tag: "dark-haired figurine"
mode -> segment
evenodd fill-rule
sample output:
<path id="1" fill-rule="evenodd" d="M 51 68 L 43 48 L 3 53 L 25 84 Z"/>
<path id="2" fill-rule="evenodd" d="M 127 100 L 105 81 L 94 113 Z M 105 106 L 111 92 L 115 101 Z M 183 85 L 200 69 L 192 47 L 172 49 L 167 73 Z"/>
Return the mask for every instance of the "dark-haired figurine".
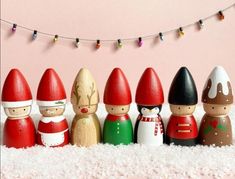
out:
<path id="1" fill-rule="evenodd" d="M 166 138 L 166 144 L 171 144 L 172 143 L 176 145 L 189 146 L 193 146 L 197 144 L 197 140 L 198 132 L 196 121 L 193 115 L 193 113 L 195 110 L 198 99 L 197 90 L 192 76 L 189 71 L 186 67 L 182 67 L 177 73 L 172 82 L 169 93 L 168 100 L 172 114 L 170 117 L 167 127 Z"/>
<path id="2" fill-rule="evenodd" d="M 233 97 L 231 85 L 230 80 L 226 72 L 223 67 L 217 66 L 211 73 L 205 85 L 202 96 L 203 107 L 206 113 L 203 117 L 201 121 L 199 133 L 199 143 L 203 145 L 221 146 L 230 145 L 232 144 L 232 129 L 230 119 L 228 115 L 232 105 L 233 101 Z"/>
<path id="3" fill-rule="evenodd" d="M 137 90 L 136 93 L 136 98 L 135 98 L 137 105 L 139 113 L 140 113 L 137 119 L 135 129 L 135 137 L 136 137 L 135 141 L 140 144 L 142 144 L 153 145 L 158 146 L 163 144 L 164 134 L 164 128 L 162 120 L 160 115 L 159 114 L 161 110 L 163 102 L 164 102 L 164 97 L 161 83 L 155 71 L 151 68 L 147 68 L 144 72 L 138 84 Z"/>

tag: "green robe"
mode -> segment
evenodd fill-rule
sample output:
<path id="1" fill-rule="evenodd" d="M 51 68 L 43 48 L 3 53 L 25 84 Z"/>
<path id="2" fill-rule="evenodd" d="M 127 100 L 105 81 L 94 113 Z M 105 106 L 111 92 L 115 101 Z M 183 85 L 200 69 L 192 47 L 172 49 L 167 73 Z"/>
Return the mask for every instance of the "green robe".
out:
<path id="1" fill-rule="evenodd" d="M 127 114 L 122 116 L 116 116 L 109 114 L 106 118 L 104 124 L 103 135 L 104 143 L 107 143 L 115 145 L 123 144 L 127 145 L 128 144 L 133 143 L 133 130 L 132 123 L 129 116 Z"/>

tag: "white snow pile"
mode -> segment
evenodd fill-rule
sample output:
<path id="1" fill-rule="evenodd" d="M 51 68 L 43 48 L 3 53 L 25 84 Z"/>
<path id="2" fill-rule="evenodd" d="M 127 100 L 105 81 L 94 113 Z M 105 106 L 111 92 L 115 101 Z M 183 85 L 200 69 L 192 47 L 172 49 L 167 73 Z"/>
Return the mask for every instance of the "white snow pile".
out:
<path id="1" fill-rule="evenodd" d="M 233 127 L 233 137 L 234 145 L 223 147 L 208 147 L 204 146 L 188 147 L 173 146 L 163 145 L 159 147 L 155 147 L 136 144 L 125 146 L 116 146 L 100 144 L 87 148 L 69 145 L 61 148 L 50 148 L 39 146 L 32 147 L 27 149 L 21 149 L 7 148 L 1 145 L 1 178 L 54 178 L 58 179 L 84 178 L 111 178 L 118 178 L 122 177 L 127 178 L 197 178 L 235 178 L 235 107 L 233 106 L 230 116 Z M 170 113 L 169 108 L 166 104 L 161 112 L 166 126 Z M 31 116 L 35 121 L 36 126 L 40 116 L 36 105 L 34 104 Z M 106 115 L 106 112 L 103 104 L 101 104 L 97 113 L 101 120 L 103 126 L 103 121 Z M 74 115 L 70 103 L 66 110 L 65 115 L 70 123 Z M 133 103 L 129 114 L 132 118 L 134 123 L 138 114 L 136 107 Z M 204 113 L 201 106 L 195 111 L 195 116 L 199 122 Z M 1 126 L 2 128 L 6 117 L 1 107 Z"/>

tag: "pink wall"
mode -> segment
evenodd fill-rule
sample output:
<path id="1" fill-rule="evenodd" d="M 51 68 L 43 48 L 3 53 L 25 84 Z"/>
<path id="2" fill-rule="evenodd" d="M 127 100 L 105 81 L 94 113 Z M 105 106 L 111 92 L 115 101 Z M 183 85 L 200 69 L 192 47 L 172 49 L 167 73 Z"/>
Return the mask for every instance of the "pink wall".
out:
<path id="1" fill-rule="evenodd" d="M 1 32 L 1 57 L 2 63 L 1 80 L 4 80 L 10 69 L 16 67 L 22 71 L 27 79 L 35 96 L 38 83 L 44 70 L 49 67 L 55 68 L 60 75 L 63 81 L 69 96 L 72 83 L 78 71 L 82 67 L 88 67 L 94 75 L 96 79 L 101 93 L 103 93 L 104 86 L 109 74 L 113 68 L 117 66 L 122 68 L 130 82 L 133 94 L 134 94 L 137 83 L 142 73 L 146 67 L 151 66 L 155 68 L 161 79 L 167 95 L 169 86 L 176 72 L 180 66 L 188 66 L 194 77 L 198 87 L 199 94 L 201 94 L 202 88 L 209 73 L 215 65 L 221 65 L 225 67 L 230 76 L 234 89 L 235 87 L 235 72 L 234 68 L 235 54 L 235 7 L 225 12 L 225 21 L 218 21 L 217 18 L 213 18 L 205 23 L 205 28 L 200 32 L 194 27 L 187 29 L 183 38 L 177 39 L 174 33 L 166 37 L 164 43 L 156 43 L 152 40 L 144 41 L 143 47 L 139 48 L 131 43 L 125 44 L 121 50 L 114 50 L 113 45 L 108 44 L 104 45 L 97 51 L 93 50 L 93 45 L 89 44 L 81 44 L 79 49 L 73 48 L 70 41 L 60 41 L 54 46 L 51 45 L 51 40 L 46 37 L 40 37 L 34 42 L 30 42 L 31 34 L 22 30 L 18 29 L 16 34 L 12 36 L 9 35 L 9 26 L 2 23 Z M 84 1 L 80 0 L 62 1 L 54 0 L 46 1 L 39 1 L 25 0 L 24 2 L 16 0 L 2 0 L 1 18 L 43 31 L 77 37 L 78 36 L 86 38 L 116 38 L 114 39 L 145 35 L 167 30 L 196 21 L 232 4 L 235 0 L 218 1 L 220 0 L 212 1 L 178 0 L 174 1 L 168 0 L 152 0 L 146 1 L 142 0 L 138 1 L 134 0 L 88 0 Z"/>

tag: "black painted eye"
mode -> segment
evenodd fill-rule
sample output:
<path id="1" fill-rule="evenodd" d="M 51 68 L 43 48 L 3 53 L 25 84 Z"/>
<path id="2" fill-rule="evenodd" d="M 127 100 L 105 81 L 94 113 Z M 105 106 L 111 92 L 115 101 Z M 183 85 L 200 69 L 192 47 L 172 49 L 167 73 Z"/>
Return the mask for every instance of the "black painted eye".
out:
<path id="1" fill-rule="evenodd" d="M 214 109 L 214 107 L 211 108 Z"/>
<path id="2" fill-rule="evenodd" d="M 178 110 L 180 110 L 180 107 L 178 107 Z"/>
<path id="3" fill-rule="evenodd" d="M 80 109 L 80 105 L 78 108 Z"/>
<path id="4" fill-rule="evenodd" d="M 26 111 L 25 107 L 24 110 L 25 111 Z"/>
<path id="5" fill-rule="evenodd" d="M 111 110 L 114 110 L 112 107 Z"/>
<path id="6" fill-rule="evenodd" d="M 49 111 L 47 108 L 46 111 Z"/>
<path id="7" fill-rule="evenodd" d="M 15 112 L 15 110 L 12 111 Z"/>
<path id="8" fill-rule="evenodd" d="M 226 110 L 226 107 L 224 107 L 224 110 Z"/>
<path id="9" fill-rule="evenodd" d="M 191 109 L 189 106 L 188 109 Z"/>
<path id="10" fill-rule="evenodd" d="M 122 108 L 122 111 L 124 111 L 124 108 Z"/>
<path id="11" fill-rule="evenodd" d="M 56 107 L 56 112 L 58 110 Z"/>

